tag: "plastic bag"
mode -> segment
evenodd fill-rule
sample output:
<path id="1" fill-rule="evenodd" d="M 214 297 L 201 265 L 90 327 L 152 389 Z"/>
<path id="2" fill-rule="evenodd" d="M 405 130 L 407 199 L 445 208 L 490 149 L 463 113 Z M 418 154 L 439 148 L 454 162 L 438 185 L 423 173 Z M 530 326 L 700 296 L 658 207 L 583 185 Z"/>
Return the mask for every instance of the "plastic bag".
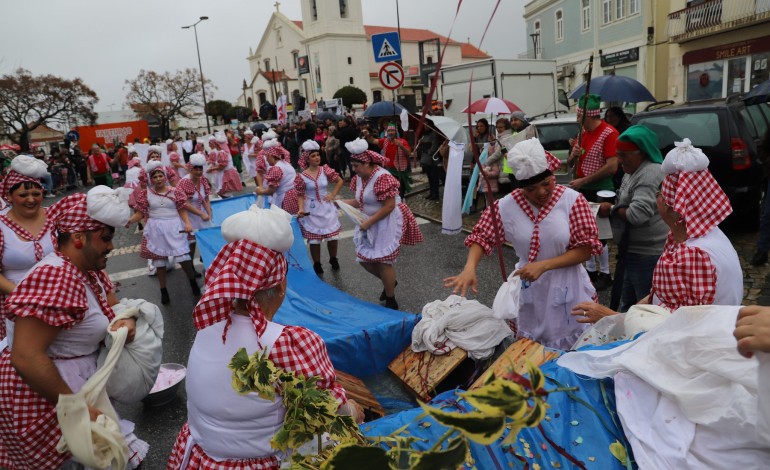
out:
<path id="1" fill-rule="evenodd" d="M 511 274 L 506 282 L 502 284 L 497 293 L 492 306 L 493 317 L 499 319 L 512 320 L 518 318 L 521 289 L 527 287 L 522 285 L 522 282 L 518 275 Z"/>

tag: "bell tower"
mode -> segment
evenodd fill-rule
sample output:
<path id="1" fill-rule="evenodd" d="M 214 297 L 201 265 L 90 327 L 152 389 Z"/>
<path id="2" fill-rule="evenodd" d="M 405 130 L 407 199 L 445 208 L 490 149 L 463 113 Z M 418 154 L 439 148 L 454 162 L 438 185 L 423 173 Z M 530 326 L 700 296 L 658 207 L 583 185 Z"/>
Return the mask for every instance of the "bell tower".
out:
<path id="1" fill-rule="evenodd" d="M 369 67 L 371 53 L 363 23 L 362 6 L 361 0 L 301 0 L 303 30 L 306 38 L 303 42 L 307 47 L 316 98 L 331 99 L 336 91 L 343 86 L 353 85 L 361 89 L 371 98 Z"/>

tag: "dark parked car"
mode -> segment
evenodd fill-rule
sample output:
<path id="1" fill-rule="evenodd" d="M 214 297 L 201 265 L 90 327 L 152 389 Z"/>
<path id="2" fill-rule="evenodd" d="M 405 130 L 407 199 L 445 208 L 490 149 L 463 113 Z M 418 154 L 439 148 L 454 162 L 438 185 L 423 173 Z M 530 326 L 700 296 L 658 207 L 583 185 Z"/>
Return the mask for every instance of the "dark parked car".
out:
<path id="1" fill-rule="evenodd" d="M 764 103 L 747 106 L 737 97 L 729 97 L 725 100 L 689 103 L 673 106 L 671 101 L 649 105 L 646 110 L 633 116 L 631 120 L 633 124 L 642 124 L 653 130 L 660 138 L 660 148 L 664 155 L 674 147 L 674 142 L 689 138 L 694 146 L 701 148 L 710 160 L 709 170 L 729 197 L 738 220 L 751 225 L 757 224 L 759 217 L 759 206 L 765 183 L 761 164 L 757 158 L 757 145 L 770 125 L 770 105 Z"/>

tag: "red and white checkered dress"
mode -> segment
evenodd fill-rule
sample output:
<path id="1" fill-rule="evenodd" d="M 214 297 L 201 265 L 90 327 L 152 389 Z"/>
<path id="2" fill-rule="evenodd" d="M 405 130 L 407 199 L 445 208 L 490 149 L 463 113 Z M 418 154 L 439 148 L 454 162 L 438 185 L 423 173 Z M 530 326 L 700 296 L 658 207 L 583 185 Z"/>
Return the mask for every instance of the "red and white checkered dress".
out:
<path id="1" fill-rule="evenodd" d="M 557 257 L 574 248 L 589 246 L 592 254 L 601 253 L 602 246 L 598 239 L 598 230 L 595 219 L 585 198 L 575 191 L 557 184 L 548 203 L 539 210 L 529 203 L 519 188 L 495 202 L 499 242 L 510 241 L 519 259 L 514 269 L 520 269 L 527 264 Z M 545 272 L 535 281 L 522 291 L 517 327 L 519 334 L 558 349 L 569 349 L 585 329 L 585 325 L 576 323 L 570 312 L 572 306 L 583 301 L 596 301 L 596 292 L 582 264 L 570 266 Z M 481 218 L 465 241 L 466 247 L 476 243 L 489 255 L 495 247 L 495 229 L 491 206 L 483 212 Z"/>
<path id="2" fill-rule="evenodd" d="M 247 240 L 242 240 L 225 245 L 210 266 L 208 273 L 205 293 L 193 312 L 194 325 L 200 330 L 224 321 L 231 321 L 232 309 L 232 300 L 237 298 L 250 299 L 248 306 L 256 333 L 261 336 L 265 333 L 267 322 L 253 296 L 255 291 L 267 289 L 280 283 L 285 279 L 287 264 L 283 255 Z M 334 369 L 323 341 L 316 333 L 301 327 L 286 325 L 270 351 L 269 358 L 279 367 L 307 376 L 317 376 L 322 379 L 317 383 L 323 389 L 327 389 L 343 405 L 347 400 L 344 389 L 337 383 Z M 278 460 L 274 457 L 217 461 L 208 456 L 200 446 L 194 444 L 187 469 L 213 470 L 228 469 L 252 470 L 278 468 Z M 190 434 L 189 427 L 185 425 L 178 436 L 167 465 L 167 469 L 179 469 Z M 222 341 L 225 342 L 228 329 L 225 325 Z"/>
<path id="3" fill-rule="evenodd" d="M 686 223 L 687 240 L 677 244 L 670 232 L 663 252 L 653 272 L 652 291 L 652 301 L 671 310 L 684 306 L 717 304 L 728 305 L 740 305 L 743 294 L 742 273 L 738 256 L 730 242 L 717 226 L 733 211 L 728 198 L 708 170 L 695 172 L 683 172 L 667 175 L 661 187 L 661 196 L 665 204 L 680 215 L 679 223 Z"/>
<path id="4" fill-rule="evenodd" d="M 177 185 L 175 191 L 175 197 L 183 200 L 190 204 L 195 208 L 203 212 L 207 210 L 204 203 L 209 197 L 211 193 L 211 186 L 208 180 L 204 177 L 200 178 L 197 186 L 192 180 L 192 175 L 186 175 Z M 197 229 L 210 226 L 212 225 L 211 218 L 205 222 L 198 215 L 193 213 L 188 210 L 187 214 L 193 229 Z M 194 234 L 190 234 L 187 239 L 192 241 L 196 240 Z"/>
<path id="5" fill-rule="evenodd" d="M 296 172 L 286 160 L 278 160 L 277 164 L 270 167 L 265 176 L 266 185 L 277 188 L 271 197 L 271 204 L 275 204 L 293 215 L 297 214 L 299 210 L 296 191 L 294 187 L 294 183 L 296 176 Z"/>
<path id="6" fill-rule="evenodd" d="M 26 273 L 30 269 L 46 255 L 54 251 L 57 245 L 55 227 L 56 220 L 69 205 L 69 201 L 63 199 L 46 208 L 42 208 L 46 214 L 46 221 L 36 237 L 14 221 L 8 214 L 0 215 L 0 221 L 14 236 L 6 242 L 4 233 L 6 230 L 0 228 L 0 272 L 13 283 L 18 284 Z M 5 316 L 7 311 L 5 307 L 6 294 L 0 294 L 0 339 L 5 338 L 6 334 Z M 19 244 L 26 246 L 33 245 L 32 254 L 23 265 L 19 265 L 19 257 L 29 253 L 29 249 L 20 248 Z M 13 266 L 7 266 L 3 259 L 10 254 L 7 250 L 13 250 L 12 256 L 14 260 Z"/>
<path id="7" fill-rule="evenodd" d="M 400 252 L 400 244 L 415 245 L 423 241 L 423 237 L 415 218 L 413 214 L 406 204 L 400 201 L 398 190 L 400 186 L 399 181 L 386 170 L 377 167 L 369 178 L 364 181 L 359 175 L 352 178 L 350 184 L 350 189 L 356 196 L 360 209 L 368 215 L 376 213 L 387 198 L 395 198 L 399 213 L 392 212 L 388 217 L 377 222 L 368 230 L 378 230 L 378 226 L 384 226 L 390 222 L 400 226 L 393 234 L 398 233 L 397 238 L 393 240 L 393 236 L 376 236 L 376 245 L 372 251 L 381 253 L 381 256 L 366 256 L 357 245 L 357 259 L 367 262 L 393 263 L 397 258 Z M 394 221 L 388 221 L 389 217 L 393 217 Z"/>
<path id="8" fill-rule="evenodd" d="M 222 185 L 218 192 L 220 195 L 229 192 L 238 192 L 243 190 L 243 186 L 238 172 L 233 163 L 232 155 L 227 151 L 222 150 L 222 151 L 217 152 L 217 163 L 223 168 L 222 173 Z"/>
<path id="9" fill-rule="evenodd" d="M 61 436 L 54 405 L 32 390 L 16 371 L 10 362 L 10 348 L 6 348 L 0 356 L 0 458 L 0 467 L 19 469 L 49 469 L 58 468 L 72 456 L 58 453 L 55 448 Z M 77 330 L 91 308 L 86 291 L 88 285 L 95 295 L 102 312 L 107 318 L 104 325 L 115 316 L 108 304 L 105 293 L 115 289 L 104 272 L 93 272 L 86 274 L 79 270 L 65 257 L 59 254 L 63 261 L 59 266 L 47 265 L 38 266 L 17 287 L 6 301 L 11 321 L 19 317 L 34 317 L 49 325 L 65 330 Z M 97 351 L 106 331 L 101 329 L 98 337 L 91 338 L 91 351 Z M 90 338 L 77 337 L 85 345 Z"/>
<path id="10" fill-rule="evenodd" d="M 295 190 L 298 198 L 304 199 L 304 211 L 310 214 L 298 219 L 303 237 L 307 240 L 314 240 L 335 239 L 339 236 L 340 226 L 337 209 L 333 202 L 325 201 L 329 185 L 340 180 L 339 174 L 328 166 L 324 164 L 314 177 L 306 170 L 295 177 Z M 310 195 L 306 197 L 306 192 L 310 192 Z"/>
<path id="11" fill-rule="evenodd" d="M 181 256 L 189 252 L 186 233 L 180 233 L 184 228 L 177 211 L 183 210 L 187 200 L 182 193 L 176 192 L 173 188 L 169 188 L 168 192 L 163 194 L 155 192 L 151 187 L 135 193 L 135 209 L 143 214 L 148 219 L 143 231 L 140 256 L 145 259 L 155 260 L 166 259 L 170 256 Z M 169 207 L 158 207 L 155 203 L 151 206 L 149 199 L 149 194 L 153 194 L 153 201 L 166 201 Z M 158 254 L 154 251 L 164 251 Z"/>

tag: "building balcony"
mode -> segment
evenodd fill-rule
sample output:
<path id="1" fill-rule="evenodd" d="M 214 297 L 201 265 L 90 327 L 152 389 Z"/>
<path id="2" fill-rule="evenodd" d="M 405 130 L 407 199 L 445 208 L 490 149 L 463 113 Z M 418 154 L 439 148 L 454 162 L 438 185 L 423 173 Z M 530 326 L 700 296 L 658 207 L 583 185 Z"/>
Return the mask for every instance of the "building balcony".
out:
<path id="1" fill-rule="evenodd" d="M 669 41 L 679 43 L 722 32 L 768 21 L 770 17 L 770 0 L 709 0 L 669 14 L 667 30 Z"/>

